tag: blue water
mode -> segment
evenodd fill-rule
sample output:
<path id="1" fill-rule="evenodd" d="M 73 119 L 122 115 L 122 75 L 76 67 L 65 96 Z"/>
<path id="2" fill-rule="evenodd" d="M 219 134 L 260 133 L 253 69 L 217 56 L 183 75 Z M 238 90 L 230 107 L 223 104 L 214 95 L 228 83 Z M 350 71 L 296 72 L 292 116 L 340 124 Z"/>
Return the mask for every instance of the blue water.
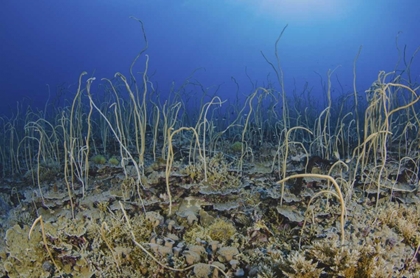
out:
<path id="1" fill-rule="evenodd" d="M 221 84 L 218 94 L 224 100 L 235 94 L 236 87 L 231 77 L 236 79 L 243 93 L 248 94 L 254 84 L 268 85 L 267 76 L 278 88 L 273 71 L 263 58 L 261 51 L 274 63 L 274 43 L 283 28 L 288 24 L 278 48 L 285 79 L 286 93 L 291 94 L 294 89 L 300 92 L 307 81 L 315 94 L 323 94 L 320 75 L 325 83 L 327 71 L 339 67 L 332 76 L 334 94 L 351 92 L 353 79 L 352 64 L 360 46 L 364 46 L 357 64 L 357 91 L 364 92 L 372 84 L 380 70 L 391 71 L 395 69 L 405 47 L 408 61 L 420 43 L 419 29 L 420 25 L 420 2 L 415 0 L 370 0 L 322 0 L 318 1 L 300 0 L 189 0 L 167 1 L 159 0 L 148 1 L 142 0 L 94 1 L 79 0 L 65 1 L 48 0 L 42 1 L 2 0 L 0 10 L 0 115 L 8 115 L 15 110 L 16 102 L 25 103 L 42 109 L 49 96 L 51 101 L 60 90 L 65 94 L 60 99 L 73 99 L 79 74 L 86 70 L 90 76 L 111 78 L 117 71 L 127 74 L 131 61 L 144 45 L 139 24 L 128 16 L 135 16 L 143 21 L 149 43 L 147 53 L 150 58 L 149 71 L 150 79 L 163 95 L 168 92 L 173 82 L 179 85 L 196 69 L 203 67 L 193 76 L 206 87 L 214 88 Z M 420 76 L 420 63 L 416 57 L 411 67 L 413 79 Z M 144 55 L 136 66 L 136 73 L 144 70 Z M 401 60 L 396 69 L 403 70 L 405 65 Z"/>

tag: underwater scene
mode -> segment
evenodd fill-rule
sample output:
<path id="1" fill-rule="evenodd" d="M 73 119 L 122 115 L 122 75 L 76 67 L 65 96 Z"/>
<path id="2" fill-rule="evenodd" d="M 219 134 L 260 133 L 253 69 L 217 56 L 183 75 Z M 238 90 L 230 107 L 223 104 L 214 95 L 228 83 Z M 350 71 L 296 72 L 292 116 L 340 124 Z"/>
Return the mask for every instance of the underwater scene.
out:
<path id="1" fill-rule="evenodd" d="M 0 15 L 2 48 L 0 146 L 0 277 L 283 277 L 420 277 L 420 67 L 417 55 L 420 50 L 418 4 L 408 0 L 405 6 L 386 0 L 387 5 L 327 0 L 298 2 L 289 0 L 227 1 L 47 1 L 35 3 L 9 0 Z M 381 19 L 391 14 L 394 19 L 384 23 Z"/>

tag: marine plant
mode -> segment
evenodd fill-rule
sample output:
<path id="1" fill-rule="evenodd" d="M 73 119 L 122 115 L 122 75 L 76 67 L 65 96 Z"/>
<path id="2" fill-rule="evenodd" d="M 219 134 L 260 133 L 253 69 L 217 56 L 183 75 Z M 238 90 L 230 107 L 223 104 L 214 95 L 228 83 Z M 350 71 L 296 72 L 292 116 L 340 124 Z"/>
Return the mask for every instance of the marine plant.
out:
<path id="1" fill-rule="evenodd" d="M 115 166 L 119 164 L 120 163 L 118 159 L 116 157 L 112 157 L 108 160 L 108 164 L 109 163 Z"/>
<path id="2" fill-rule="evenodd" d="M 238 141 L 234 142 L 230 147 L 230 148 L 234 153 L 238 153 L 241 152 L 242 148 L 242 143 Z"/>
<path id="3" fill-rule="evenodd" d="M 106 160 L 105 156 L 101 155 L 94 155 L 96 156 L 92 157 L 92 161 L 96 164 L 105 164 L 107 160 Z"/>
<path id="4" fill-rule="evenodd" d="M 236 232 L 236 228 L 233 225 L 233 224 L 221 219 L 218 219 L 212 224 L 208 227 L 208 235 L 212 240 L 224 242 L 231 238 Z"/>

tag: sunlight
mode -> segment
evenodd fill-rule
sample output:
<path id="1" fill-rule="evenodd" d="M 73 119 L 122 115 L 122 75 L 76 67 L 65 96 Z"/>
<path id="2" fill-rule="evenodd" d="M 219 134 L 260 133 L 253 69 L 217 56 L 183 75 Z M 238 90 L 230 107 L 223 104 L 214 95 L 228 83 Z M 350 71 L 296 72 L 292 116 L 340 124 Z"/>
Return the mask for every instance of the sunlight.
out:
<path id="1" fill-rule="evenodd" d="M 349 11 L 348 7 L 346 7 L 344 2 L 332 0 L 319 0 L 315 1 L 311 0 L 261 0 L 259 1 L 247 1 L 247 4 L 255 7 L 258 15 L 268 15 L 282 20 L 289 21 L 301 22 L 331 20 L 339 18 Z"/>

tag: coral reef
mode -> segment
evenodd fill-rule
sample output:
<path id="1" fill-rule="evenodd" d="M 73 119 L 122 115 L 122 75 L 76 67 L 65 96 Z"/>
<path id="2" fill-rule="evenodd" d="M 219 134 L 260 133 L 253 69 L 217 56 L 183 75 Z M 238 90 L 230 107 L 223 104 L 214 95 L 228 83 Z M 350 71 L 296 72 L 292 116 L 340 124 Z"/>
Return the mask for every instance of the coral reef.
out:
<path id="1" fill-rule="evenodd" d="M 360 104 L 357 90 L 333 102 L 329 85 L 325 101 L 329 105 L 321 110 L 306 91 L 291 101 L 268 80 L 267 88 L 257 87 L 243 100 L 221 109 L 225 101 L 210 94 L 206 86 L 189 80 L 163 102 L 148 76 L 148 55 L 140 83 L 130 69 L 130 79 L 117 72 L 113 80 L 103 79 L 100 88 L 107 92 L 102 99 L 91 91 L 95 77 L 85 79 L 86 71 L 80 75 L 78 88 L 71 106 L 51 110 L 52 117 L 30 111 L 4 124 L 0 138 L 1 179 L 0 184 L 0 233 L 4 239 L 0 244 L 0 276 L 5 277 L 282 277 L 417 277 L 420 272 L 420 197 L 419 193 L 420 141 L 419 86 L 394 73 L 379 73 L 378 78 L 366 92 L 366 101 Z M 198 111 L 186 105 L 188 86 L 204 90 Z"/>

